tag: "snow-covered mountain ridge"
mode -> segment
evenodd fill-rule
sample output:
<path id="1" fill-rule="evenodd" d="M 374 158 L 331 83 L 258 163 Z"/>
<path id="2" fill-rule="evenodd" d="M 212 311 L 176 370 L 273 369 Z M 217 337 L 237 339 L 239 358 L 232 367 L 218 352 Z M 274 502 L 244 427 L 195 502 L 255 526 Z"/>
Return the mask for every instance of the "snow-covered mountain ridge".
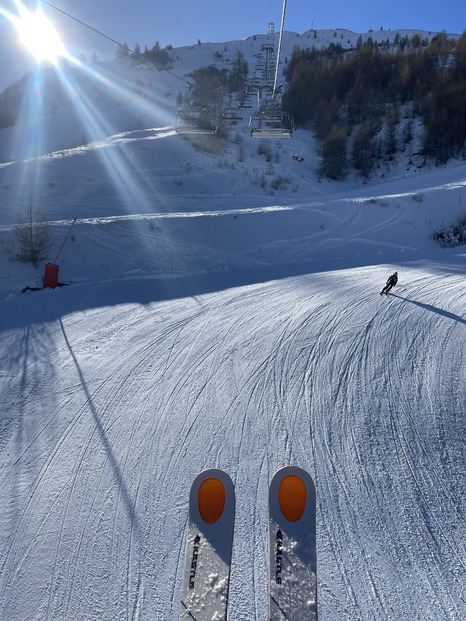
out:
<path id="1" fill-rule="evenodd" d="M 0 130 L 0 162 L 6 162 L 33 154 L 41 154 L 68 148 L 124 131 L 153 126 L 155 103 L 159 122 L 163 118 L 165 123 L 173 123 L 176 106 L 176 96 L 184 93 L 191 73 L 201 68 L 213 65 L 219 69 L 229 71 L 239 51 L 249 66 L 249 77 L 253 76 L 263 46 L 273 46 L 277 51 L 279 33 L 255 35 L 235 41 L 194 45 L 170 49 L 168 71 L 159 71 L 150 63 L 136 64 L 127 57 L 118 56 L 112 60 L 84 65 L 78 70 L 67 63 L 63 68 L 65 89 L 71 97 L 71 104 L 48 113 L 36 96 L 41 80 L 40 76 L 30 79 L 30 86 L 22 106 L 25 112 L 19 126 Z M 339 44 L 344 49 L 355 49 L 358 43 L 370 40 L 375 44 L 385 44 L 396 49 L 396 40 L 410 39 L 416 34 L 423 40 L 429 41 L 436 33 L 417 30 L 373 31 L 366 33 L 356 33 L 343 29 L 326 30 L 310 30 L 302 34 L 285 31 L 283 36 L 279 77 L 283 80 L 283 72 L 296 46 L 305 49 L 314 47 L 318 49 Z M 99 123 L 93 122 L 85 115 L 87 106 L 101 119 Z M 73 104 L 76 91 L 80 93 L 82 101 L 80 107 Z M 448 34 L 448 38 L 454 39 L 460 35 Z M 39 134 L 42 141 L 32 140 Z M 63 98 L 61 91 L 59 101 Z"/>

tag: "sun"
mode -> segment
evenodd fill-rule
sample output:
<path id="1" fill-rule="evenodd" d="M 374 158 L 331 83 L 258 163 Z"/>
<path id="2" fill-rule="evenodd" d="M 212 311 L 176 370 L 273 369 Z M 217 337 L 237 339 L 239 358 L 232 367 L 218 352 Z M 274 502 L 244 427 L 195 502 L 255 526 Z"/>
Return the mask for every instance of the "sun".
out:
<path id="1" fill-rule="evenodd" d="M 56 64 L 59 57 L 67 55 L 58 35 L 55 29 L 51 23 L 40 10 L 33 12 L 28 11 L 20 1 L 17 5 L 19 12 L 19 16 L 15 16 L 10 14 L 6 15 L 15 26 L 21 42 L 32 55 L 38 63 L 46 61 Z"/>
<path id="2" fill-rule="evenodd" d="M 34 57 L 38 63 L 45 61 L 49 61 L 56 65 L 59 56 L 65 55 L 64 48 L 54 27 L 41 11 L 33 13 L 25 9 L 16 26 L 20 39 L 23 44 Z"/>

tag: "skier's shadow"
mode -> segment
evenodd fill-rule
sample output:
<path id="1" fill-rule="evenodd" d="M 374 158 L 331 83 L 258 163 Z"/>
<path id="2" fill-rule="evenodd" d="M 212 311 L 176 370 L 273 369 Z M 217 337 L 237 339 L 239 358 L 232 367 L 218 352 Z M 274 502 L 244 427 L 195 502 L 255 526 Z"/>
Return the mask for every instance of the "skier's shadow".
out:
<path id="1" fill-rule="evenodd" d="M 426 304 L 403 297 L 393 293 L 390 293 L 389 295 L 400 299 L 415 305 L 419 307 L 430 311 L 438 314 L 447 318 L 457 321 L 461 323 L 466 324 L 466 319 L 454 314 L 444 310 L 428 304 Z"/>

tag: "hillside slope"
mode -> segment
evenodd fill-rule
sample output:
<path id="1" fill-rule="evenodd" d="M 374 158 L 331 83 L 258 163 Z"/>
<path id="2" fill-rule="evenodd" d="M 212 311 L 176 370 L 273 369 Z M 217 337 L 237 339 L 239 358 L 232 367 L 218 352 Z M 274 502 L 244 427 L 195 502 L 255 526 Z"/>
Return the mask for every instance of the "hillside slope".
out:
<path id="1" fill-rule="evenodd" d="M 266 491 L 275 470 L 291 463 L 307 469 L 316 482 L 319 621 L 462 621 L 466 616 L 465 594 L 464 445 L 466 320 L 465 247 L 440 250 L 429 239 L 433 230 L 454 220 L 463 208 L 466 179 L 462 163 L 424 172 L 402 169 L 382 183 L 360 187 L 356 178 L 340 185 L 321 181 L 314 175 L 315 147 L 308 133 L 298 131 L 294 140 L 273 143 L 273 174 L 255 142 L 247 140 L 247 124 L 231 135 L 223 155 L 197 149 L 174 133 L 172 122 L 127 129 L 113 106 L 114 130 L 82 146 L 3 162 L 0 173 L 0 311 L 0 618 L 4 620 L 177 620 L 189 490 L 196 473 L 211 466 L 226 469 L 235 484 L 237 503 L 228 621 L 263 620 L 267 615 Z M 15 219 L 32 199 L 51 223 L 53 239 L 48 261 L 55 258 L 74 217 L 79 218 L 59 257 L 61 288 L 21 293 L 23 286 L 42 286 L 43 269 L 11 262 Z M 399 272 L 399 284 L 387 299 L 376 295 L 394 269 Z M 277 190 L 270 183 L 279 175 L 290 180 Z M 238 162 L 238 144 L 243 144 L 245 162 Z"/>
<path id="2" fill-rule="evenodd" d="M 37 324 L 31 295 L 12 307 L 23 316 L 22 326 L 1 332 L 1 371 L 2 446 L 0 471 L 2 551 L 0 611 L 3 619 L 177 619 L 189 486 L 198 471 L 213 466 L 227 470 L 236 484 L 237 504 L 229 620 L 262 619 L 266 617 L 266 505 L 268 484 L 276 468 L 295 463 L 311 472 L 317 485 L 319 606 L 320 620 L 355 619 L 462 619 L 466 610 L 462 589 L 464 581 L 464 389 L 466 330 L 463 260 L 450 263 L 417 261 L 398 266 L 403 282 L 390 298 L 378 298 L 373 289 L 394 266 L 369 267 L 320 273 L 152 303 L 146 287 L 121 283 L 76 287 L 37 294 L 41 321 Z M 89 310 L 60 313 L 60 309 L 84 306 Z"/>

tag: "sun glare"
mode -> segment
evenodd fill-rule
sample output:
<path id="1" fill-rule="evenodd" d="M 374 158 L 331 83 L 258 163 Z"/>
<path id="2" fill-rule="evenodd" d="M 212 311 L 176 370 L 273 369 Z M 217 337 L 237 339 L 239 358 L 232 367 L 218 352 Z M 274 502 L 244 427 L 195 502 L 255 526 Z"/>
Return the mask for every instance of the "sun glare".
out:
<path id="1" fill-rule="evenodd" d="M 41 11 L 29 12 L 20 1 L 17 5 L 19 16 L 15 16 L 2 11 L 15 26 L 21 42 L 33 56 L 37 62 L 48 61 L 56 65 L 59 56 L 67 56 L 66 52 L 54 27 Z"/>

